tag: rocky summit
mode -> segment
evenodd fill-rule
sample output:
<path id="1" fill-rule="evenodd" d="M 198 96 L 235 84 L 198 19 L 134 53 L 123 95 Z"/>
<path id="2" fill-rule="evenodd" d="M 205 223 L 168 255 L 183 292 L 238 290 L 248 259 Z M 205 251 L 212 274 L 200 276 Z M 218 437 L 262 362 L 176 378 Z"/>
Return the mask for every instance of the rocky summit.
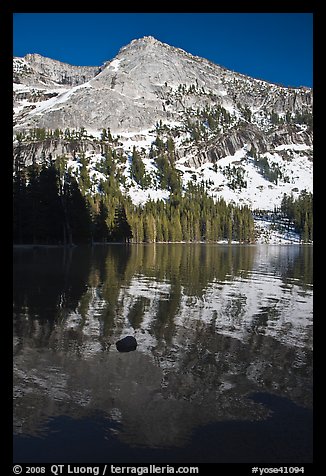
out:
<path id="1" fill-rule="evenodd" d="M 16 155 L 19 141 L 19 151 L 28 163 L 50 153 L 53 158 L 63 155 L 74 161 L 82 151 L 89 160 L 89 167 L 93 167 L 103 148 L 98 140 L 103 129 L 115 140 L 111 146 L 130 159 L 134 146 L 139 151 L 147 173 L 154 177 L 158 150 L 157 139 L 168 142 L 173 150 L 173 164 L 185 183 L 194 180 L 205 183 L 211 195 L 256 207 L 262 195 L 264 204 L 272 208 L 275 203 L 279 203 L 283 193 L 298 193 L 302 190 L 312 191 L 312 174 L 313 138 L 312 121 L 313 91 L 306 87 L 292 88 L 249 77 L 228 69 L 147 36 L 133 41 L 120 49 L 116 57 L 97 67 L 73 66 L 35 54 L 29 54 L 22 58 L 14 58 L 14 150 Z M 84 131 L 73 145 L 63 132 L 68 131 Z M 156 198 L 151 188 L 148 192 L 132 196 L 138 203 L 146 197 Z M 36 139 L 31 131 L 47 130 L 47 141 Z M 131 176 L 128 191 L 137 185 Z M 128 163 L 121 166 L 128 177 Z M 57 131 L 55 140 L 48 131 Z M 237 174 L 239 180 L 235 183 L 233 179 Z"/>

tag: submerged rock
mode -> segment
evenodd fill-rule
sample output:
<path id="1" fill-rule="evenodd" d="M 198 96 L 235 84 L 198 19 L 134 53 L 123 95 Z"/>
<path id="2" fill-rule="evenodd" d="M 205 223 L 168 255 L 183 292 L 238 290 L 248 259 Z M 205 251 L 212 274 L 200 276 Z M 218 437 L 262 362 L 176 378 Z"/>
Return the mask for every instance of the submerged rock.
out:
<path id="1" fill-rule="evenodd" d="M 136 350 L 137 346 L 137 342 L 135 338 L 132 336 L 127 336 L 122 339 L 116 342 L 116 347 L 119 352 L 128 352 Z"/>

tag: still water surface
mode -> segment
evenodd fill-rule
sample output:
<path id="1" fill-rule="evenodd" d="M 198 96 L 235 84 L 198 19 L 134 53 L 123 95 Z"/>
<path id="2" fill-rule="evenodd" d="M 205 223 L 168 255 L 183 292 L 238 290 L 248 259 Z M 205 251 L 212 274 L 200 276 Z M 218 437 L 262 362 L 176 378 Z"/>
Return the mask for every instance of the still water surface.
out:
<path id="1" fill-rule="evenodd" d="M 164 463 L 253 462 L 308 463 L 312 461 L 312 246 L 250 246 L 159 244 L 155 245 L 114 245 L 69 249 L 14 249 L 14 462 Z M 119 353 L 114 342 L 127 335 L 135 336 L 139 345 L 135 352 Z"/>

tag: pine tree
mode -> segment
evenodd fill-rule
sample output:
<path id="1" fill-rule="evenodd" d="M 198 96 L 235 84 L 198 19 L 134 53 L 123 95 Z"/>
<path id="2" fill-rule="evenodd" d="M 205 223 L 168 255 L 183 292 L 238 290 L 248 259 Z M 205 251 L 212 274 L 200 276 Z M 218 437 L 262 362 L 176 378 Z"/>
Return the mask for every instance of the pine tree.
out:
<path id="1" fill-rule="evenodd" d="M 150 213 L 145 216 L 144 229 L 144 238 L 146 242 L 151 243 L 155 242 L 156 240 L 156 225 L 154 217 L 151 213 Z"/>
<path id="2" fill-rule="evenodd" d="M 149 185 L 149 177 L 147 176 L 145 166 L 143 162 L 141 157 L 137 151 L 135 145 L 133 148 L 131 163 L 131 176 L 136 182 L 138 184 L 143 188 L 147 188 Z"/>
<path id="3" fill-rule="evenodd" d="M 123 242 L 130 242 L 132 238 L 132 230 L 130 225 L 127 219 L 125 207 L 121 204 L 116 207 L 113 228 L 111 235 L 111 239 L 114 241 Z"/>
<path id="4" fill-rule="evenodd" d="M 13 185 L 13 236 L 14 242 L 19 243 L 24 243 L 25 237 L 27 230 L 27 217 L 28 209 L 27 204 L 26 183 L 26 179 L 24 173 L 17 167 L 14 174 Z"/>
<path id="5" fill-rule="evenodd" d="M 96 241 L 103 242 L 107 242 L 109 233 L 108 226 L 106 222 L 106 221 L 108 214 L 108 210 L 103 200 L 104 199 L 101 199 L 99 205 L 99 211 L 97 215 L 95 217 L 93 231 L 93 239 Z"/>
<path id="6" fill-rule="evenodd" d="M 29 212 L 29 223 L 30 221 L 29 231 L 27 241 L 30 241 L 35 244 L 38 240 L 39 231 L 39 227 L 41 223 L 40 209 L 41 199 L 39 177 L 40 172 L 39 167 L 33 159 L 32 165 L 28 169 L 28 184 L 26 192 L 27 195 L 26 198 L 28 204 Z"/>
<path id="7" fill-rule="evenodd" d="M 229 243 L 233 242 L 232 241 L 233 233 L 233 231 L 232 214 L 230 214 L 227 221 L 227 238 Z"/>
<path id="8" fill-rule="evenodd" d="M 161 225 L 162 231 L 162 238 L 164 242 L 168 242 L 169 240 L 169 227 L 168 220 L 166 214 L 167 213 L 164 213 L 162 219 Z"/>
<path id="9" fill-rule="evenodd" d="M 181 222 L 182 236 L 182 240 L 188 242 L 190 241 L 190 236 L 191 236 L 189 227 L 188 218 L 188 217 L 184 211 L 181 215 Z"/>
<path id="10" fill-rule="evenodd" d="M 302 239 L 306 244 L 309 240 L 309 233 L 308 218 L 308 214 L 306 213 L 304 223 Z"/>
<path id="11" fill-rule="evenodd" d="M 90 241 L 91 235 L 91 219 L 89 206 L 85 198 L 80 191 L 77 181 L 74 177 L 69 177 L 66 181 L 64 193 L 65 221 L 66 236 L 68 237 L 68 244 L 86 243 Z"/>
<path id="12" fill-rule="evenodd" d="M 175 161 L 175 145 L 172 137 L 170 135 L 167 140 L 167 144 L 166 146 L 170 163 L 173 165 Z"/>
<path id="13" fill-rule="evenodd" d="M 162 226 L 162 217 L 163 216 L 159 215 L 155 217 L 156 227 L 156 242 L 163 242 L 164 240 Z"/>
<path id="14" fill-rule="evenodd" d="M 133 235 L 133 239 L 136 243 L 140 243 L 144 241 L 144 228 L 143 217 L 140 215 L 135 215 L 135 218 L 133 224 L 132 231 Z"/>
<path id="15" fill-rule="evenodd" d="M 53 165 L 42 168 L 39 177 L 39 194 L 40 198 L 38 235 L 41 242 L 48 243 L 55 243 L 60 241 L 62 237 L 62 210 L 59 195 L 59 179 L 57 171 Z"/>

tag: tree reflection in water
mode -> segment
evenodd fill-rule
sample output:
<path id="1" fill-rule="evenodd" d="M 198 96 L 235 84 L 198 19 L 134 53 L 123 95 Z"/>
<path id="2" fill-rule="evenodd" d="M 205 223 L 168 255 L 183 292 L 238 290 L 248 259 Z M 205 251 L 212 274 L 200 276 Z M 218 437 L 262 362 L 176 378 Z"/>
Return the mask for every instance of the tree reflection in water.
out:
<path id="1" fill-rule="evenodd" d="M 110 422 L 110 427 L 119 440 L 129 445 L 150 448 L 183 447 L 189 443 L 194 430 L 214 422 L 268 421 L 270 413 L 269 407 L 249 397 L 256 392 L 263 392 L 288 399 L 301 407 L 312 408 L 312 246 L 271 247 L 180 244 L 166 245 L 148 245 L 80 247 L 74 249 L 46 248 L 14 251 L 14 428 L 17 435 L 47 435 L 50 419 L 64 415 L 74 418 L 88 418 L 95 412 L 102 412 Z M 138 343 L 137 351 L 127 354 L 118 354 L 114 345 L 117 340 L 127 334 L 135 335 Z"/>

